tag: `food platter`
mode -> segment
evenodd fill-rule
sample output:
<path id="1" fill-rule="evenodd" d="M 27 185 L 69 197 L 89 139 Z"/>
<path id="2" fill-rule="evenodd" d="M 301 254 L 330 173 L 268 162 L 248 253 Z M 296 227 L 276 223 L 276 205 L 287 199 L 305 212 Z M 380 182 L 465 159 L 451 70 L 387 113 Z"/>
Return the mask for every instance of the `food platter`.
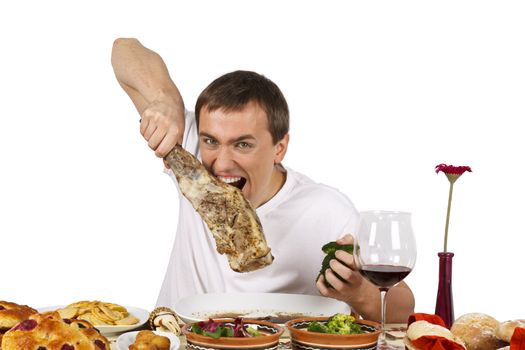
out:
<path id="1" fill-rule="evenodd" d="M 284 323 L 287 319 L 306 316 L 330 316 L 336 313 L 350 313 L 350 308 L 346 303 L 333 299 L 320 296 L 278 293 L 213 293 L 190 296 L 177 301 L 174 307 L 175 311 L 183 321 L 190 323 L 213 318 L 222 318 L 239 317 L 259 319 L 267 319 L 276 323 Z"/>
<path id="2" fill-rule="evenodd" d="M 99 330 L 101 334 L 105 335 L 109 335 L 129 331 L 137 328 L 143 325 L 147 322 L 149 317 L 149 313 L 147 310 L 139 308 L 126 306 L 128 312 L 139 319 L 139 321 L 132 325 L 99 325 L 95 324 L 94 326 Z M 39 313 L 40 312 L 54 311 L 65 307 L 65 305 L 60 306 L 56 306 L 44 307 L 38 309 Z"/>
<path id="3" fill-rule="evenodd" d="M 130 345 L 134 343 L 137 335 L 139 331 L 130 331 L 132 332 L 127 332 L 120 335 L 117 339 L 117 346 L 118 350 L 128 350 Z M 156 335 L 164 336 L 170 339 L 170 350 L 174 350 L 179 349 L 180 343 L 179 339 L 175 334 L 168 332 L 153 331 Z"/>

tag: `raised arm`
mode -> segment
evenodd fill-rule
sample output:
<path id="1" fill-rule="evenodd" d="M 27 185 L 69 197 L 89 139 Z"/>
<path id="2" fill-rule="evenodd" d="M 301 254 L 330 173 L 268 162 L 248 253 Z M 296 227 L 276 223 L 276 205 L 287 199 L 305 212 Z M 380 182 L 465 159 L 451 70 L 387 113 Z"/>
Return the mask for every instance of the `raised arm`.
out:
<path id="1" fill-rule="evenodd" d="M 118 82 L 131 99 L 139 113 L 141 117 L 140 132 L 147 141 L 150 148 L 154 150 L 157 157 L 164 157 L 177 143 L 181 144 L 184 130 L 184 104 L 179 91 L 171 79 L 165 63 L 157 53 L 143 46 L 137 39 L 129 38 L 120 38 L 115 40 L 113 45 L 111 61 Z"/>

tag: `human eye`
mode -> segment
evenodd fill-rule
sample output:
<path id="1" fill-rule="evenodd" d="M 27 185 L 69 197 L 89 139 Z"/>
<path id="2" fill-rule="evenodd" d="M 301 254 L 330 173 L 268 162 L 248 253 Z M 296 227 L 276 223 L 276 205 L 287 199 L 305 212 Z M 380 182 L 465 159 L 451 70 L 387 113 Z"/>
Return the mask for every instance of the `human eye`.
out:
<path id="1" fill-rule="evenodd" d="M 215 139 L 208 137 L 202 137 L 201 140 L 205 145 L 213 146 L 217 144 L 217 141 Z"/>
<path id="2" fill-rule="evenodd" d="M 238 146 L 236 147 L 242 150 L 245 150 L 253 147 L 253 145 L 252 144 L 247 142 L 241 141 L 242 142 L 238 142 L 236 146 Z"/>

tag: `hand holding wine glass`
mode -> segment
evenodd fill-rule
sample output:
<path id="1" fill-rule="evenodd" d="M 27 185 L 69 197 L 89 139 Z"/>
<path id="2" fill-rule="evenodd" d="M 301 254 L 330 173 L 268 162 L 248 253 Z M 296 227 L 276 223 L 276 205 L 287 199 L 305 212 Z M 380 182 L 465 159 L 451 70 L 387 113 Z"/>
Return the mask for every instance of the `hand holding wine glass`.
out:
<path id="1" fill-rule="evenodd" d="M 404 279 L 411 271 L 415 264 L 416 256 L 416 244 L 411 223 L 411 214 L 407 212 L 389 211 L 365 211 L 360 213 L 361 217 L 359 228 L 356 237 L 357 248 L 355 253 L 357 258 L 356 262 L 361 275 L 379 288 L 381 296 L 381 323 L 383 330 L 378 346 L 381 349 L 388 349 L 385 339 L 384 327 L 385 321 L 385 296 L 389 289 Z"/>

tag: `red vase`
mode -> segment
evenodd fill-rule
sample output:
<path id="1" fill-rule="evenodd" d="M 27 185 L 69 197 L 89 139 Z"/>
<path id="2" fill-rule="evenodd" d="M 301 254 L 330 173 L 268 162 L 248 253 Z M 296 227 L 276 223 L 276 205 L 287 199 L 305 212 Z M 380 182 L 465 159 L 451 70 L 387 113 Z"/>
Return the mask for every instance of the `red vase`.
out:
<path id="1" fill-rule="evenodd" d="M 439 282 L 436 303 L 435 314 L 442 318 L 449 329 L 454 321 L 454 313 L 452 289 L 452 259 L 455 253 L 447 252 L 438 252 L 439 260 Z"/>

